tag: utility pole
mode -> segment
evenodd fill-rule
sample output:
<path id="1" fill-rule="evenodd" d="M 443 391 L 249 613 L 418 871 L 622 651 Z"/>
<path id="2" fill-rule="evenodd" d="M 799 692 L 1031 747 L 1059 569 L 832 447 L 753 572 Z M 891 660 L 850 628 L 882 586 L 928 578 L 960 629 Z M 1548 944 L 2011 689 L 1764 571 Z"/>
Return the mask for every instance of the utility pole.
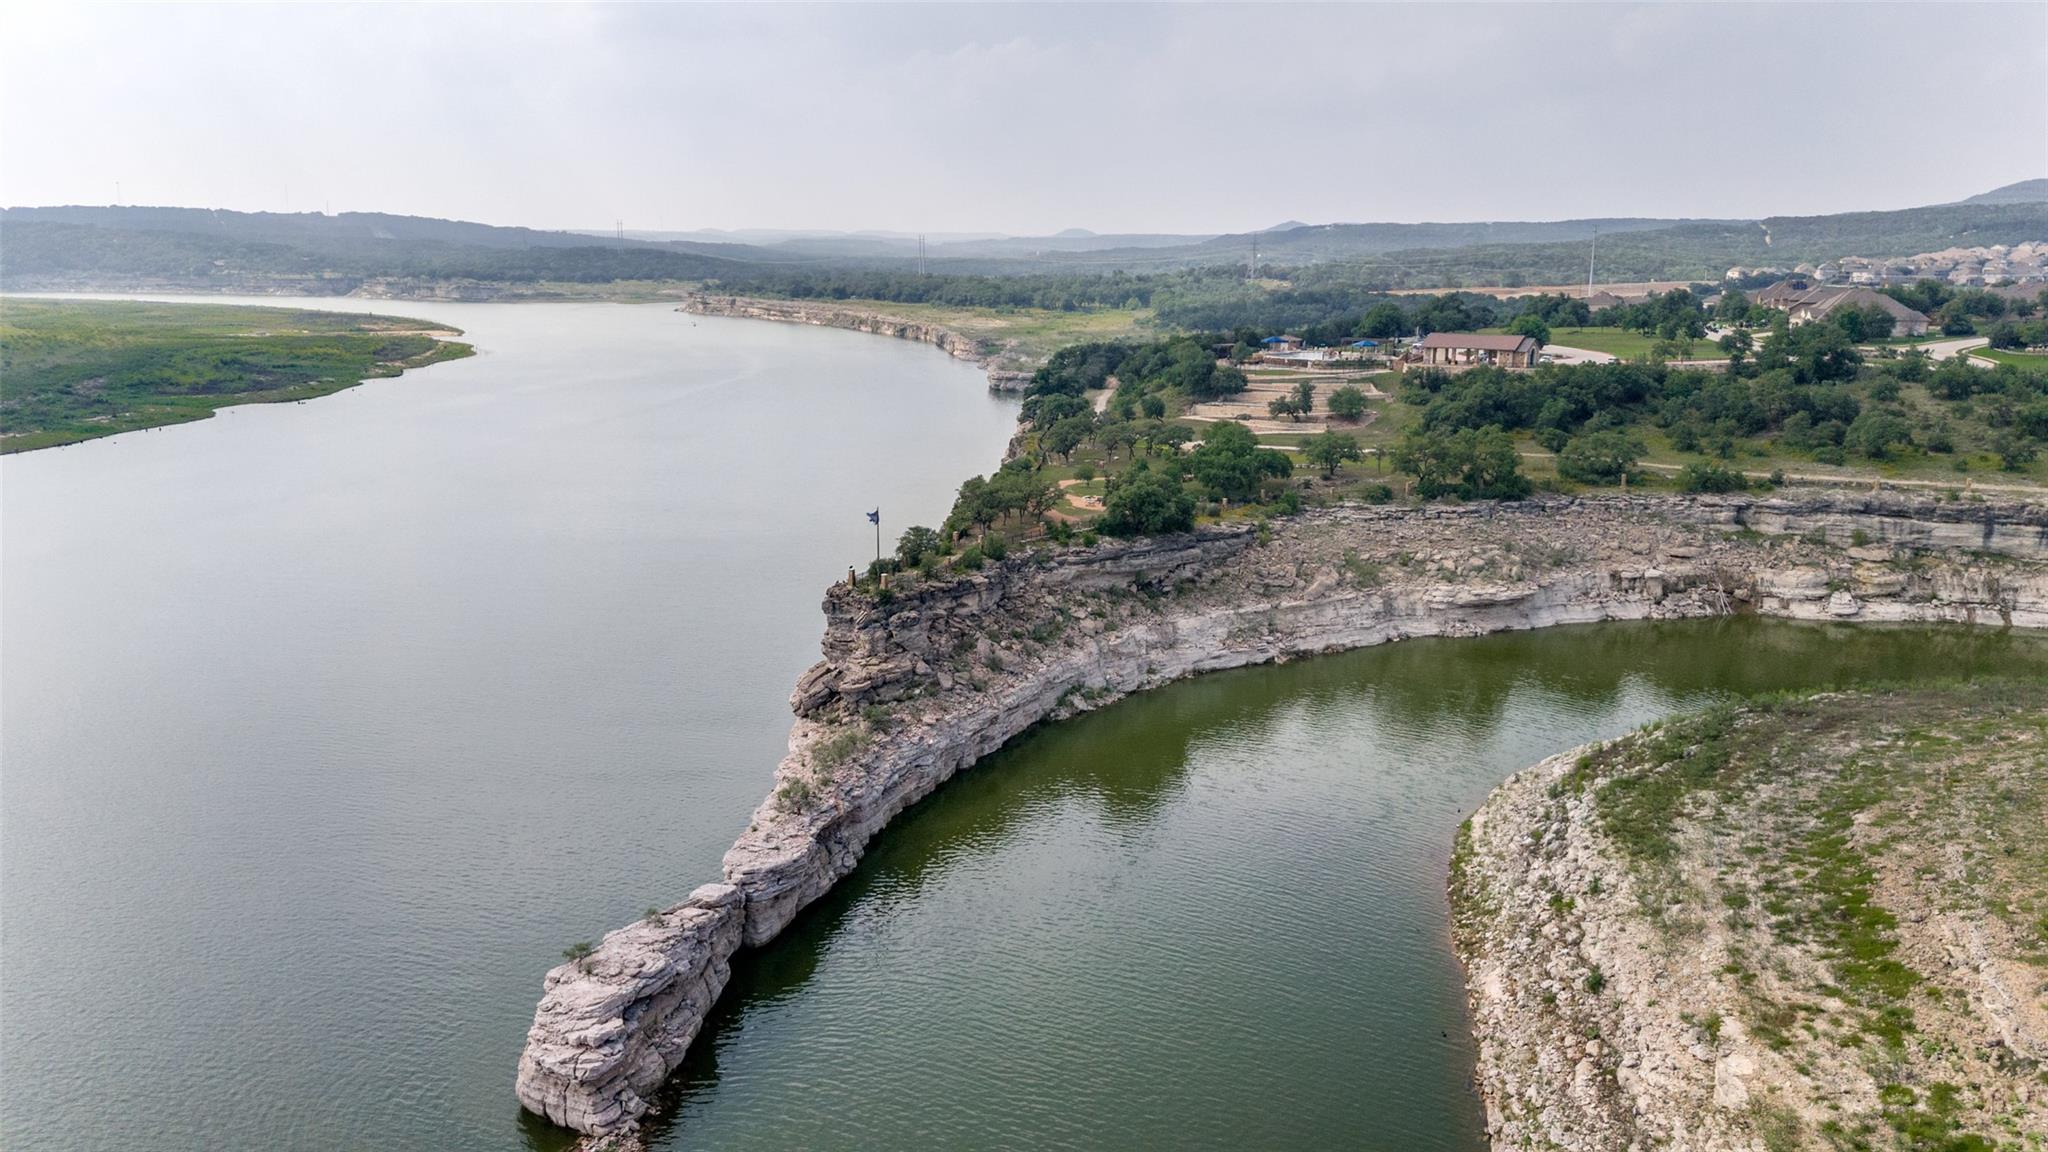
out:
<path id="1" fill-rule="evenodd" d="M 624 250 L 626 237 L 622 219 L 615 220 L 616 243 L 618 248 Z"/>
<path id="2" fill-rule="evenodd" d="M 1592 245 L 1589 254 L 1589 267 L 1586 294 L 1585 298 L 1590 309 L 1590 300 L 1594 290 L 1594 263 L 1597 253 L 1597 224 L 1593 229 Z"/>
<path id="3" fill-rule="evenodd" d="M 1257 264 L 1258 254 L 1257 235 L 1253 234 L 1251 244 L 1251 252 L 1250 269 L 1248 279 L 1253 281 L 1257 280 Z"/>
<path id="4" fill-rule="evenodd" d="M 927 271 L 926 262 L 926 246 L 924 234 L 919 234 L 917 238 L 917 272 L 920 277 L 925 276 Z"/>

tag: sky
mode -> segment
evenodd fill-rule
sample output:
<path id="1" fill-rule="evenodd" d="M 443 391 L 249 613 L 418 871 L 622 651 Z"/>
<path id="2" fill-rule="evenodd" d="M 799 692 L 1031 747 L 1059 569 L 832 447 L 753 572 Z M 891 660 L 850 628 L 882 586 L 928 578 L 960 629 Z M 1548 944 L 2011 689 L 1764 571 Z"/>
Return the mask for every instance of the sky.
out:
<path id="1" fill-rule="evenodd" d="M 8 4 L 0 14 L 0 204 L 121 203 L 268 210 L 380 211 L 552 228 L 798 228 L 1042 234 L 1076 226 L 1100 232 L 1236 233 L 1283 222 L 1551 219 L 1618 215 L 1752 217 L 1938 204 L 2048 172 L 2048 4 L 1380 5 L 236 5 Z"/>

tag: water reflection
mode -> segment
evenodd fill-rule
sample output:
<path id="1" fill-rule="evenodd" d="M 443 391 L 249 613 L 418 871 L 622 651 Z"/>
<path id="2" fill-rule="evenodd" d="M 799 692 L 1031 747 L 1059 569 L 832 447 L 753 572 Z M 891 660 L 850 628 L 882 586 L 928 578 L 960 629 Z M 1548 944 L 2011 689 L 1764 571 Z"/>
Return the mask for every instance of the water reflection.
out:
<path id="1" fill-rule="evenodd" d="M 900 818 L 871 848 L 861 867 L 766 949 L 740 957 L 729 992 L 660 1101 L 665 1117 L 650 1130 L 656 1147 L 1322 1147 L 1477 1149 L 1483 1142 L 1441 889 L 1454 825 L 1506 773 L 1562 748 L 1727 694 L 1897 679 L 2045 672 L 2042 640 L 1989 630 L 1809 626 L 1742 620 L 1566 627 L 1473 640 L 1419 640 L 1354 653 L 1200 677 L 1022 737 Z"/>

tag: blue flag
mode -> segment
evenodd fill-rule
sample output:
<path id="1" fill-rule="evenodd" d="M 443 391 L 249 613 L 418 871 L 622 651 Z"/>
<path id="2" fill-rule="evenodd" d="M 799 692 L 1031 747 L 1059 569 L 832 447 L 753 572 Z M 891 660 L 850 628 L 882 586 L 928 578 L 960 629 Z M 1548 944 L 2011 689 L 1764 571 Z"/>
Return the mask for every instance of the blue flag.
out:
<path id="1" fill-rule="evenodd" d="M 874 524 L 879 525 L 879 508 L 876 509 L 867 514 L 867 518 Z"/>

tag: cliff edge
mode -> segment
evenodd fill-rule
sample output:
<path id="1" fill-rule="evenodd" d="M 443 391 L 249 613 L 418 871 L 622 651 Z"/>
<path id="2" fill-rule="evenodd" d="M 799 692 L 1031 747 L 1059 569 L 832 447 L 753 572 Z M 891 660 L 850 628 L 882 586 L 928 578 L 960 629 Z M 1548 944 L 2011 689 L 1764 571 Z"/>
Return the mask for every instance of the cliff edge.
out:
<path id="1" fill-rule="evenodd" d="M 1465 965 L 1489 1136 L 1495 1149 L 1945 1149 L 2039 1148 L 2048 1141 L 2048 850 L 2048 684 L 2032 681 L 1799 697 L 1710 710 L 1550 759 L 1503 784 L 1461 830 L 1451 880 L 1456 945 Z"/>
<path id="2" fill-rule="evenodd" d="M 840 584 L 827 593 L 824 659 L 801 677 L 791 701 L 798 716 L 770 793 L 725 857 L 722 878 L 665 912 L 607 935 L 591 956 L 551 970 L 518 1067 L 517 1094 L 527 1108 L 587 1134 L 632 1131 L 653 1088 L 676 1066 L 724 982 L 735 949 L 764 944 L 857 864 L 869 839 L 902 810 L 1033 724 L 1073 714 L 1189 675 L 1422 636 L 1470 636 L 1563 623 L 1702 617 L 1743 611 L 1799 619 L 2048 627 L 2048 507 L 1834 494 L 1774 497 L 1616 497 L 1452 506 L 1334 508 L 1264 525 L 1240 523 L 1183 535 L 1017 555 L 977 572 L 904 582 L 881 596 Z"/>

